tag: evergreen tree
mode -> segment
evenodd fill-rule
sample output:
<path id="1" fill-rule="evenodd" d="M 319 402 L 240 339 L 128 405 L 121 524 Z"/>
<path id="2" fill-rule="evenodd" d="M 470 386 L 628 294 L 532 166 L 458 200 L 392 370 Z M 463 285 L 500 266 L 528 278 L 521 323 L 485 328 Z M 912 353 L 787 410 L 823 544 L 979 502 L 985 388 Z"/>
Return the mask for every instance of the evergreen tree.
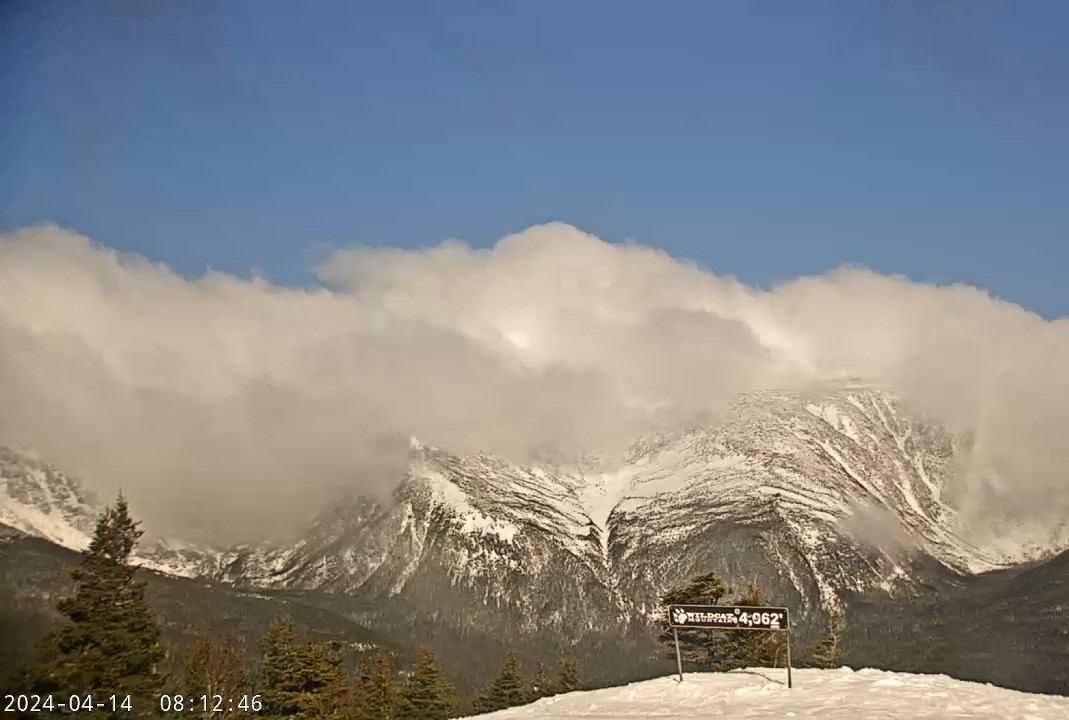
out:
<path id="1" fill-rule="evenodd" d="M 664 646 L 664 658 L 675 660 L 675 639 L 667 615 L 667 606 L 672 605 L 719 605 L 733 590 L 714 573 L 708 573 L 691 579 L 685 586 L 671 589 L 661 597 L 661 604 L 665 610 L 665 615 L 659 622 L 662 632 L 658 639 Z M 721 654 L 726 638 L 724 632 L 701 629 L 680 628 L 676 630 L 679 640 L 680 655 L 684 664 L 696 666 L 703 670 L 709 669 L 715 657 Z"/>
<path id="2" fill-rule="evenodd" d="M 721 578 L 714 573 L 708 573 L 691 579 L 685 587 L 669 590 L 662 598 L 662 605 L 678 604 L 717 605 L 732 592 L 731 588 L 723 582 Z"/>
<path id="3" fill-rule="evenodd" d="M 781 632 L 742 630 L 736 630 L 725 633 L 724 639 L 713 651 L 712 666 L 714 670 L 720 671 L 748 667 L 781 667 L 786 665 L 786 636 Z M 734 604 L 742 606 L 763 607 L 767 605 L 767 601 L 756 577 L 749 587 L 736 599 Z"/>
<path id="4" fill-rule="evenodd" d="M 133 712 L 106 709 L 78 713 L 86 718 L 137 717 L 156 707 L 163 680 L 157 666 L 164 657 L 157 620 L 145 597 L 145 584 L 135 577 L 135 569 L 130 563 L 130 557 L 142 533 L 137 522 L 131 518 L 126 500 L 120 493 L 114 505 L 106 508 L 97 523 L 92 541 L 84 552 L 81 565 L 71 573 L 76 585 L 73 596 L 60 601 L 57 608 L 70 621 L 46 638 L 39 661 L 28 673 L 36 693 L 66 697 L 70 694 L 125 697 L 130 695 Z"/>
<path id="5" fill-rule="evenodd" d="M 477 689 L 473 694 L 470 703 L 472 715 L 477 715 L 489 712 L 486 708 L 485 702 Z"/>
<path id="6" fill-rule="evenodd" d="M 480 696 L 481 712 L 490 712 L 527 703 L 528 694 L 519 670 L 519 663 L 514 653 L 509 652 L 505 658 L 499 675 L 485 692 Z"/>
<path id="7" fill-rule="evenodd" d="M 782 667 L 786 661 L 786 638 L 783 632 L 764 632 L 748 630 L 730 630 L 720 631 L 684 628 L 678 630 L 681 658 L 685 664 L 695 665 L 704 670 L 723 671 L 746 667 Z M 714 574 L 710 573 L 693 579 L 684 587 L 671 590 L 661 598 L 663 607 L 674 604 L 717 605 L 733 591 Z M 734 599 L 734 605 L 761 607 L 766 606 L 767 601 L 756 577 L 749 587 Z M 675 660 L 674 638 L 666 614 L 661 622 L 662 632 L 658 639 L 665 645 L 665 656 Z"/>
<path id="8" fill-rule="evenodd" d="M 544 661 L 538 661 L 536 665 L 536 672 L 531 687 L 531 701 L 533 701 L 551 695 L 553 690 L 546 665 Z"/>
<path id="9" fill-rule="evenodd" d="M 373 661 L 367 658 L 362 662 L 357 693 L 358 698 L 356 720 L 400 720 L 400 694 L 393 676 L 390 656 L 380 651 Z"/>
<path id="10" fill-rule="evenodd" d="M 344 692 L 344 679 L 340 669 L 340 657 L 319 643 L 299 641 L 291 619 L 280 619 L 272 623 L 261 644 L 261 669 L 259 684 L 264 714 L 280 717 L 322 718 L 331 717 L 340 706 Z"/>
<path id="11" fill-rule="evenodd" d="M 295 698 L 299 688 L 295 676 L 297 645 L 296 632 L 291 619 L 278 617 L 270 626 L 260 644 L 260 672 L 258 682 L 258 689 L 262 698 L 264 714 L 271 716 L 293 716 L 300 710 Z"/>
<path id="12" fill-rule="evenodd" d="M 833 669 L 843 666 L 843 656 L 839 641 L 838 632 L 831 631 L 806 652 L 799 666 L 812 668 Z"/>
<path id="13" fill-rule="evenodd" d="M 226 698 L 240 697 L 249 693 L 249 679 L 246 671 L 244 647 L 239 639 L 219 636 L 207 628 L 199 630 L 177 676 L 174 691 L 187 697 L 199 697 L 206 694 L 209 698 L 208 707 L 212 709 L 211 698 L 216 695 Z M 192 713 L 188 716 L 236 717 L 244 713 L 235 706 L 232 708 L 224 701 L 221 712 L 214 713 L 210 712 Z"/>
<path id="14" fill-rule="evenodd" d="M 583 684 L 579 676 L 578 666 L 576 660 L 572 657 L 566 657 L 558 663 L 557 676 L 553 689 L 555 694 L 561 694 L 575 691 L 583 688 Z"/>
<path id="15" fill-rule="evenodd" d="M 344 691 L 344 677 L 340 667 L 341 659 L 336 647 L 332 644 L 328 645 L 309 641 L 299 645 L 295 655 L 297 664 L 296 669 L 299 686 L 298 705 L 300 709 L 299 714 L 302 718 L 328 718 L 334 716 L 340 705 Z"/>
<path id="16" fill-rule="evenodd" d="M 349 720 L 363 720 L 363 709 L 366 701 L 364 697 L 365 687 L 363 680 L 364 666 L 362 662 L 358 666 L 357 671 L 351 675 L 345 675 L 339 694 L 337 708 L 339 717 Z"/>
<path id="17" fill-rule="evenodd" d="M 409 675 L 404 686 L 401 702 L 402 711 L 400 716 L 407 720 L 445 720 L 453 715 L 456 705 L 454 689 L 440 674 L 433 652 L 428 647 L 420 648 L 415 670 Z"/>

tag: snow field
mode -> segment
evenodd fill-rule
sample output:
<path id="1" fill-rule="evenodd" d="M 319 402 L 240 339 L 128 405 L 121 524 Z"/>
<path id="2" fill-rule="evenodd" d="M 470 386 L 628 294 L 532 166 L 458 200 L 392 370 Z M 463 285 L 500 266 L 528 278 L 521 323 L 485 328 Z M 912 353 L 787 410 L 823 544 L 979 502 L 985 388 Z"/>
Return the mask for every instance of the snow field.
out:
<path id="1" fill-rule="evenodd" d="M 1069 716 L 1069 697 L 1029 694 L 988 685 L 957 680 L 941 675 L 921 675 L 866 669 L 856 671 L 846 668 L 835 670 L 794 670 L 794 689 L 786 688 L 786 671 L 779 669 L 758 669 L 720 673 L 685 673 L 682 684 L 673 676 L 599 690 L 571 693 L 541 700 L 536 703 L 478 716 L 479 720 L 569 720 L 576 717 L 588 720 L 613 720 L 633 718 L 687 720 L 747 720 L 755 718 L 819 718 L 823 720 L 1066 720 Z"/>

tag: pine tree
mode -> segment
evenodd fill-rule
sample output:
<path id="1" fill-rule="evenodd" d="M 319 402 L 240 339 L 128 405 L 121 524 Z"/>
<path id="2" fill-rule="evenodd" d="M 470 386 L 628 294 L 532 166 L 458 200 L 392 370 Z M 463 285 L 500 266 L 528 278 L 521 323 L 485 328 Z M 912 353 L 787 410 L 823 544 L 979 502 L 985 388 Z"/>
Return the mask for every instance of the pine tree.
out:
<path id="1" fill-rule="evenodd" d="M 401 706 L 402 710 L 401 715 L 405 720 L 445 720 L 453 715 L 456 705 L 454 689 L 440 674 L 433 652 L 428 647 L 420 648 L 415 670 L 408 676 L 402 693 Z"/>
<path id="2" fill-rule="evenodd" d="M 553 688 L 555 694 L 561 694 L 575 691 L 583 688 L 583 684 L 579 676 L 578 666 L 574 657 L 566 657 L 559 662 L 557 672 L 557 677 Z"/>
<path id="3" fill-rule="evenodd" d="M 344 716 L 353 720 L 364 720 L 368 699 L 369 688 L 373 666 L 369 658 L 365 656 L 360 659 L 356 672 L 349 682 L 348 695 L 344 704 L 347 710 Z"/>
<path id="4" fill-rule="evenodd" d="M 720 604 L 721 600 L 732 592 L 731 588 L 723 582 L 721 578 L 714 573 L 709 573 L 692 578 L 684 588 L 679 588 L 668 591 L 662 598 L 662 604 L 682 604 L 715 605 Z"/>
<path id="5" fill-rule="evenodd" d="M 812 668 L 833 669 L 843 666 L 843 656 L 839 641 L 838 632 L 831 631 L 806 652 L 799 666 Z"/>
<path id="6" fill-rule="evenodd" d="M 249 680 L 245 665 L 245 653 L 242 643 L 236 638 L 222 637 L 209 629 L 205 628 L 198 631 L 192 647 L 178 674 L 175 692 L 188 697 L 213 696 L 218 695 L 224 698 L 235 698 L 249 693 Z M 203 712 L 189 716 L 236 717 L 245 713 L 223 702 L 221 712 Z M 213 706 L 209 700 L 209 709 Z"/>
<path id="7" fill-rule="evenodd" d="M 728 631 L 719 647 L 715 649 L 712 666 L 714 670 L 720 671 L 748 667 L 780 667 L 786 665 L 786 637 L 782 632 L 742 630 Z M 736 599 L 735 604 L 740 606 L 763 607 L 767 605 L 767 601 L 756 577 L 747 589 Z"/>
<path id="8" fill-rule="evenodd" d="M 296 675 L 299 685 L 297 701 L 300 716 L 307 719 L 332 717 L 340 705 L 344 691 L 344 677 L 340 669 L 341 659 L 333 646 L 309 641 L 299 645 L 295 654 L 296 664 Z"/>
<path id="9" fill-rule="evenodd" d="M 345 687 L 338 655 L 319 643 L 299 641 L 291 619 L 280 619 L 273 622 L 261 643 L 261 668 L 259 687 L 265 714 L 281 717 L 322 718 L 331 716 L 341 704 Z"/>
<path id="10" fill-rule="evenodd" d="M 77 587 L 73 596 L 60 601 L 57 608 L 70 621 L 46 638 L 40 660 L 28 673 L 36 693 L 53 693 L 66 699 L 69 694 L 130 697 L 134 712 L 102 710 L 78 713 L 87 718 L 134 717 L 156 707 L 163 680 L 157 666 L 164 657 L 157 620 L 145 597 L 145 584 L 135 577 L 135 569 L 130 563 L 130 557 L 142 533 L 137 522 L 131 518 L 126 498 L 120 493 L 114 505 L 106 508 L 97 523 L 92 541 L 84 553 L 81 565 L 71 573 Z"/>
<path id="11" fill-rule="evenodd" d="M 379 652 L 373 661 L 366 659 L 362 662 L 357 693 L 359 700 L 355 720 L 400 720 L 399 708 L 400 702 L 400 693 L 393 676 L 390 656 L 383 652 Z"/>
<path id="12" fill-rule="evenodd" d="M 299 688 L 295 675 L 297 646 L 296 632 L 291 619 L 278 617 L 270 626 L 260 644 L 261 657 L 258 690 L 262 697 L 264 714 L 272 716 L 288 716 L 296 714 L 300 709 L 295 698 Z"/>
<path id="13" fill-rule="evenodd" d="M 675 639 L 667 615 L 667 606 L 672 605 L 719 605 L 733 590 L 714 573 L 708 573 L 691 579 L 685 586 L 671 589 L 661 597 L 661 604 L 665 611 L 665 616 L 659 622 L 662 632 L 658 639 L 664 646 L 663 657 L 675 660 Z M 698 667 L 703 670 L 709 669 L 717 656 L 722 654 L 724 645 L 727 639 L 723 632 L 700 629 L 681 628 L 676 630 L 679 640 L 680 655 L 684 664 Z"/>
<path id="14" fill-rule="evenodd" d="M 678 629 L 681 658 L 685 664 L 695 665 L 704 670 L 724 671 L 738 668 L 763 666 L 774 667 L 784 666 L 786 661 L 786 636 L 781 632 L 765 632 L 746 630 L 730 630 L 684 629 Z M 717 605 L 733 591 L 714 574 L 710 573 L 693 579 L 684 587 L 671 590 L 661 598 L 663 607 L 674 604 Z M 734 605 L 760 607 L 767 606 L 767 601 L 756 577 L 749 587 L 735 598 Z M 665 656 L 675 660 L 674 638 L 666 615 L 661 622 L 662 632 L 658 639 L 665 645 Z"/>
<path id="15" fill-rule="evenodd" d="M 363 709 L 366 701 L 364 696 L 365 688 L 363 681 L 364 664 L 360 663 L 355 673 L 345 676 L 339 695 L 337 708 L 339 717 L 349 720 L 362 720 Z"/>
<path id="16" fill-rule="evenodd" d="M 531 701 L 546 697 L 552 694 L 552 689 L 547 667 L 544 661 L 538 661 L 536 665 L 536 670 L 531 687 Z"/>
<path id="17" fill-rule="evenodd" d="M 490 712 L 527 703 L 527 693 L 522 676 L 520 675 L 518 659 L 511 652 L 506 655 L 499 675 L 480 698 L 481 712 Z"/>
<path id="18" fill-rule="evenodd" d="M 489 712 L 483 699 L 481 694 L 476 690 L 473 694 L 470 701 L 471 715 L 477 715 Z"/>

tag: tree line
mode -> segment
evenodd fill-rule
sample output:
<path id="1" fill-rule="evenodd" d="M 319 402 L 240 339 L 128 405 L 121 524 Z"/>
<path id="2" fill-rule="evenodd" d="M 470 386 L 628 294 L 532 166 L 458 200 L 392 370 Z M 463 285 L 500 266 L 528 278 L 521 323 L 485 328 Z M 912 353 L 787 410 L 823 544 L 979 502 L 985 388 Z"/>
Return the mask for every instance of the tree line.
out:
<path id="1" fill-rule="evenodd" d="M 291 618 L 276 618 L 259 642 L 253 667 L 242 640 L 203 628 L 188 647 L 165 646 L 158 620 L 145 595 L 145 583 L 136 577 L 131 558 L 142 532 L 121 493 L 115 503 L 104 510 L 80 565 L 72 571 L 74 594 L 56 603 L 65 620 L 41 641 L 36 658 L 24 668 L 17 690 L 33 700 L 37 708 L 12 706 L 28 718 L 90 695 L 97 706 L 102 699 L 116 697 L 116 702 L 78 711 L 77 716 L 98 719 L 173 716 L 202 717 L 210 716 L 288 718 L 307 720 L 438 720 L 498 710 L 583 687 L 575 659 L 562 658 L 554 669 L 540 662 L 530 680 L 522 674 L 518 657 L 508 653 L 496 679 L 465 702 L 441 671 L 430 647 L 420 648 L 413 667 L 401 668 L 393 654 L 383 651 L 362 657 L 355 669 L 346 669 L 340 642 L 320 642 L 302 637 Z"/>

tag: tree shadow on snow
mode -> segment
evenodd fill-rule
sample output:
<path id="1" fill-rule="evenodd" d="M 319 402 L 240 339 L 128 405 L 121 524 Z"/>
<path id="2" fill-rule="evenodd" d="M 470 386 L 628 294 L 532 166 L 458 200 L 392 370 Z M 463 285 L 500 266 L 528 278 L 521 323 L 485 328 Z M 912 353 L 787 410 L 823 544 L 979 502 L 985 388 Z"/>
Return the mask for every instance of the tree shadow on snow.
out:
<path id="1" fill-rule="evenodd" d="M 771 677 L 767 674 L 763 672 L 751 669 L 741 669 L 735 670 L 724 671 L 723 674 L 746 674 L 760 677 L 770 682 L 782 685 L 787 686 L 786 679 Z M 673 675 L 674 678 L 677 683 L 680 682 L 678 676 Z M 701 674 L 713 674 L 711 673 L 698 673 Z"/>
<path id="2" fill-rule="evenodd" d="M 774 683 L 786 686 L 787 683 L 785 678 L 779 678 L 771 677 L 764 672 L 751 669 L 732 670 L 728 671 L 728 674 L 747 674 L 757 676 Z M 784 668 L 783 672 L 786 672 Z"/>

